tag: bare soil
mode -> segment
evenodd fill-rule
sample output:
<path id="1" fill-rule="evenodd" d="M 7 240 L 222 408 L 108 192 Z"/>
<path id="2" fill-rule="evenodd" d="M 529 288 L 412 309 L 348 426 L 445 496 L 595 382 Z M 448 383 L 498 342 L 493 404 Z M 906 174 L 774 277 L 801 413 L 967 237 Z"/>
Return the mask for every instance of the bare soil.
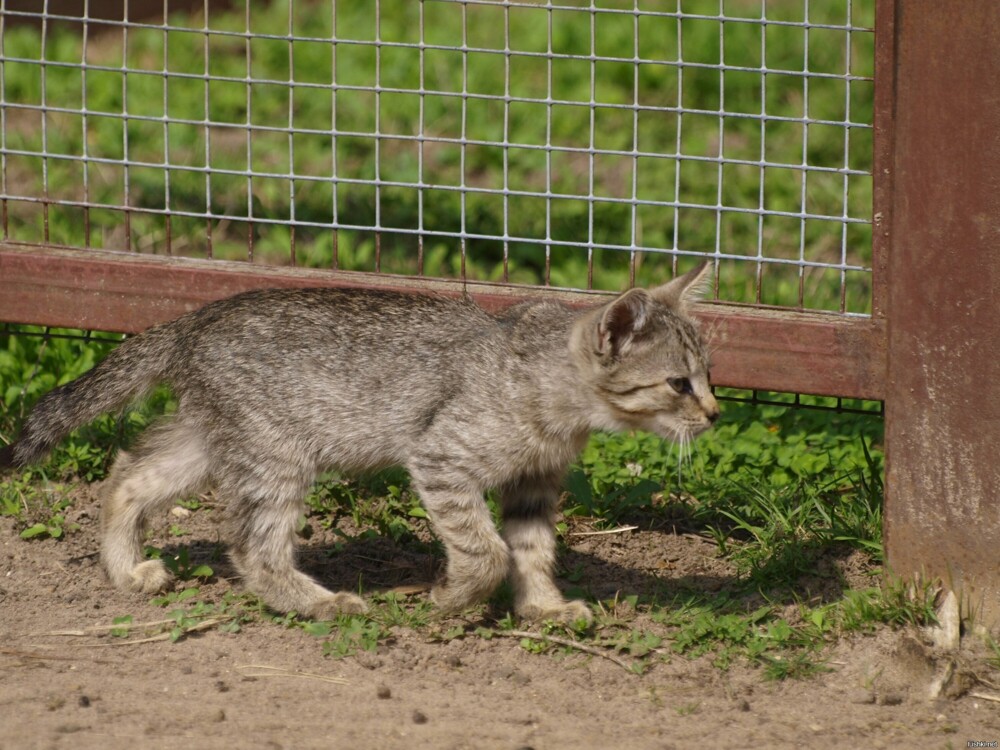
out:
<path id="1" fill-rule="evenodd" d="M 124 639 L 86 629 L 129 613 L 137 623 L 162 620 L 166 610 L 109 586 L 97 561 L 98 510 L 92 489 L 84 487 L 69 513 L 79 529 L 60 540 L 23 541 L 11 519 L 0 519 L 0 748 L 408 748 L 481 749 L 756 747 L 766 748 L 967 747 L 968 741 L 1000 741 L 1000 704 L 980 696 L 998 694 L 977 638 L 966 637 L 961 654 L 936 653 L 918 631 L 885 629 L 830 645 L 828 671 L 800 681 L 767 682 L 760 667 L 738 660 L 723 671 L 710 658 L 656 657 L 643 675 L 632 674 L 609 660 L 574 650 L 532 654 L 515 637 L 434 639 L 424 629 L 400 627 L 373 652 L 364 651 L 339 659 L 325 657 L 318 638 L 259 616 L 232 634 L 211 628 L 176 641 Z M 670 528 L 599 536 L 573 536 L 561 562 L 597 598 L 727 587 L 736 574 L 705 539 Z M 432 555 L 379 538 L 347 543 L 330 555 L 334 536 L 320 528 L 304 545 L 303 566 L 330 584 L 374 591 L 426 582 L 436 563 Z M 216 601 L 238 586 L 224 560 L 215 561 L 221 510 L 200 509 L 180 523 L 191 533 L 179 540 L 168 533 L 176 518 L 165 517 L 150 543 L 169 549 L 180 542 L 190 546 L 192 563 L 211 562 L 217 576 L 202 586 L 198 599 Z M 853 578 L 864 578 L 856 558 L 828 560 L 829 573 L 803 582 L 802 599 L 833 597 Z M 623 603 L 615 614 L 640 630 L 649 623 Z M 931 684 L 945 674 L 947 697 L 928 699 Z M 476 626 L 475 617 L 444 622 L 441 627 Z"/>

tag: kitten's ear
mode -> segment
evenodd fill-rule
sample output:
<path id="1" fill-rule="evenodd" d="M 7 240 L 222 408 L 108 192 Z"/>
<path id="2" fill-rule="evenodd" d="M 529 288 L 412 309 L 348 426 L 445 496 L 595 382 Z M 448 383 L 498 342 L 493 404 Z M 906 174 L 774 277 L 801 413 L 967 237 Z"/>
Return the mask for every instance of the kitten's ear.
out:
<path id="1" fill-rule="evenodd" d="M 617 356 L 622 353 L 645 326 L 648 318 L 648 307 L 651 301 L 649 293 L 642 289 L 635 288 L 624 293 L 606 307 L 597 326 L 596 350 L 601 355 Z"/>
<path id="2" fill-rule="evenodd" d="M 659 302 L 682 314 L 686 314 L 692 304 L 700 300 L 705 293 L 711 280 L 710 265 L 709 261 L 704 261 L 692 270 L 675 278 L 666 284 L 650 290 L 650 294 Z"/>

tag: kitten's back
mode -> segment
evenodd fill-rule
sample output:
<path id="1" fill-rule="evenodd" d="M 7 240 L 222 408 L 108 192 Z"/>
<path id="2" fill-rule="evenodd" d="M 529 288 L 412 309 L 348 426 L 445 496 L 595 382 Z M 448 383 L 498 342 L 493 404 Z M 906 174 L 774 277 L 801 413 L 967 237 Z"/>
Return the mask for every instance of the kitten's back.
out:
<path id="1" fill-rule="evenodd" d="M 238 431 L 256 436 L 243 450 L 267 444 L 298 443 L 343 468 L 370 468 L 405 462 L 415 442 L 446 411 L 450 419 L 479 422 L 481 431 L 501 421 L 551 358 L 565 357 L 572 314 L 560 305 L 543 304 L 546 313 L 539 318 L 538 305 L 523 305 L 500 316 L 489 315 L 470 300 L 367 290 L 307 289 L 250 292 L 209 306 L 189 317 L 177 348 L 181 357 L 170 378 L 185 411 L 221 436 Z"/>

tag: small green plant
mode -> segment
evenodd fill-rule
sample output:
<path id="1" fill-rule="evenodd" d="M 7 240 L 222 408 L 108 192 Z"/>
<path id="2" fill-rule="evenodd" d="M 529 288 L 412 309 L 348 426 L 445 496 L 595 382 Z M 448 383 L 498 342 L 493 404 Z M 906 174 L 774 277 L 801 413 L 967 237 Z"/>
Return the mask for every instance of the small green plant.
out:
<path id="1" fill-rule="evenodd" d="M 369 533 L 390 538 L 397 542 L 413 540 L 421 526 L 426 525 L 427 516 L 416 495 L 409 490 L 408 476 L 400 470 L 389 470 L 377 473 L 350 479 L 334 473 L 321 477 L 306 499 L 306 505 L 311 515 L 320 519 L 320 523 L 329 528 L 335 526 L 341 517 L 348 516 L 357 528 L 366 529 Z"/>
<path id="2" fill-rule="evenodd" d="M 360 651 L 374 651 L 378 645 L 391 637 L 391 628 L 400 627 L 415 629 L 425 629 L 430 623 L 434 613 L 433 605 L 425 598 L 411 602 L 392 593 L 371 596 L 369 610 L 366 614 L 340 615 L 329 621 L 319 621 L 303 618 L 295 612 L 272 615 L 271 621 L 284 627 L 300 629 L 309 634 L 323 639 L 323 654 L 335 658 L 341 658 L 352 655 Z"/>
<path id="3" fill-rule="evenodd" d="M 748 614 L 733 612 L 718 612 L 719 603 L 709 606 L 691 601 L 685 603 L 672 615 L 664 616 L 664 623 L 676 627 L 670 638 L 670 648 L 676 653 L 695 657 L 710 653 L 714 654 L 714 663 L 721 668 L 727 668 L 735 656 L 741 653 L 752 658 L 758 657 L 775 643 L 766 641 L 761 625 L 771 613 L 771 607 L 762 607 Z"/>
<path id="4" fill-rule="evenodd" d="M 567 516 L 580 516 L 597 519 L 599 528 L 617 525 L 636 508 L 650 508 L 652 495 L 662 489 L 659 484 L 647 479 L 629 480 L 622 484 L 611 484 L 606 488 L 601 487 L 602 481 L 597 473 L 588 474 L 577 467 L 571 471 L 566 480 L 566 489 L 572 502 L 564 506 L 563 513 Z"/>
<path id="5" fill-rule="evenodd" d="M 188 581 L 196 579 L 208 579 L 214 575 L 213 569 L 208 564 L 192 564 L 190 557 L 190 549 L 186 546 L 180 546 L 175 554 L 168 554 L 163 550 L 153 547 L 145 547 L 145 554 L 147 558 L 161 560 L 167 569 L 182 581 Z"/>
<path id="6" fill-rule="evenodd" d="M 822 659 L 818 659 L 812 650 L 804 649 L 800 650 L 792 650 L 776 655 L 762 655 L 761 660 L 763 665 L 764 677 L 769 680 L 778 681 L 789 679 L 801 679 L 810 678 L 831 670 Z"/>
<path id="7" fill-rule="evenodd" d="M 273 615 L 270 620 L 278 625 L 288 628 L 297 628 L 302 630 L 307 633 L 316 637 L 323 637 L 328 635 L 332 632 L 332 627 L 330 621 L 318 621 L 300 618 L 297 612 L 292 611 L 287 613 Z"/>
<path id="8" fill-rule="evenodd" d="M 130 627 L 133 621 L 132 615 L 123 615 L 112 619 L 113 625 L 119 625 L 123 627 L 114 628 L 110 630 L 111 637 L 123 638 L 127 637 L 130 631 Z"/>
<path id="9" fill-rule="evenodd" d="M 422 598 L 410 601 L 393 593 L 373 596 L 370 601 L 373 608 L 369 616 L 382 624 L 385 628 L 398 627 L 417 629 L 426 627 L 435 616 L 435 608 L 428 598 Z"/>
<path id="10" fill-rule="evenodd" d="M 43 503 L 32 512 L 33 516 L 45 519 L 32 524 L 20 532 L 21 539 L 47 538 L 59 539 L 67 532 L 72 532 L 79 528 L 78 524 L 67 522 L 64 512 L 73 503 L 67 498 L 63 498 L 47 505 Z M 62 487 L 57 485 L 49 495 L 61 495 Z"/>
<path id="11" fill-rule="evenodd" d="M 195 496 L 193 497 L 185 498 L 177 500 L 177 505 L 184 509 L 193 511 L 202 508 L 202 501 L 201 497 Z"/>
<path id="12" fill-rule="evenodd" d="M 674 709 L 678 716 L 683 717 L 695 714 L 699 711 L 701 704 L 700 702 L 687 702 L 689 703 L 680 704 L 674 707 Z"/>
<path id="13" fill-rule="evenodd" d="M 374 651 L 380 643 L 391 637 L 391 633 L 380 623 L 363 615 L 343 615 L 338 617 L 329 625 L 330 635 L 323 643 L 323 655 L 333 658 L 342 658 L 355 654 L 359 651 Z"/>
<path id="14" fill-rule="evenodd" d="M 1000 670 L 1000 644 L 992 637 L 987 635 L 984 640 L 990 655 L 987 659 L 987 664 L 995 670 Z"/>
<path id="15" fill-rule="evenodd" d="M 74 524 L 67 525 L 64 516 L 60 514 L 55 514 L 46 522 L 42 522 L 36 523 L 23 530 L 20 534 L 21 539 L 28 539 L 45 537 L 56 539 L 61 538 L 66 530 L 74 530 L 78 526 Z"/>
<path id="16" fill-rule="evenodd" d="M 617 652 L 627 654 L 632 657 L 637 658 L 644 657 L 654 652 L 664 644 L 663 636 L 647 631 L 641 630 L 629 630 L 608 644 Z"/>
<path id="17" fill-rule="evenodd" d="M 196 597 L 200 594 L 200 588 L 195 586 L 185 588 L 180 591 L 173 591 L 167 592 L 150 600 L 152 605 L 163 607 L 184 602 L 192 599 Z"/>
<path id="18" fill-rule="evenodd" d="M 932 625 L 937 622 L 935 611 L 936 588 L 933 583 L 926 583 L 916 588 L 900 581 L 892 581 L 882 588 L 845 591 L 843 600 L 836 605 L 839 617 L 839 626 L 845 630 L 856 630 L 871 629 L 880 624 L 896 627 Z"/>
<path id="19" fill-rule="evenodd" d="M 235 633 L 240 631 L 242 623 L 246 622 L 249 618 L 240 605 L 239 596 L 228 595 L 219 603 L 198 601 L 186 608 L 175 608 L 167 615 L 175 621 L 170 628 L 170 640 L 175 641 L 190 633 L 214 627 L 222 632 Z"/>
<path id="20" fill-rule="evenodd" d="M 163 607 L 171 607 L 166 620 L 152 624 L 154 632 L 168 632 L 170 640 L 175 641 L 190 633 L 213 628 L 226 633 L 236 633 L 241 630 L 241 626 L 259 614 L 260 607 L 259 600 L 250 595 L 227 592 L 223 595 L 221 601 L 215 602 L 198 599 L 201 593 L 199 587 L 191 586 L 176 592 L 168 592 L 151 600 L 151 605 Z M 114 621 L 132 624 L 130 616 L 125 616 L 129 619 L 119 618 Z"/>

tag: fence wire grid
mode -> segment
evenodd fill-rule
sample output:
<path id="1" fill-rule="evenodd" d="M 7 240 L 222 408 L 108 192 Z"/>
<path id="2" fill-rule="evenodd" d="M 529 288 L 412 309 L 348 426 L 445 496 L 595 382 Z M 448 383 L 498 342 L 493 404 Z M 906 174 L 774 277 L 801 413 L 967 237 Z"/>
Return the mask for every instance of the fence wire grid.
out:
<path id="1" fill-rule="evenodd" d="M 173 12 L 169 1 L 124 0 L 119 18 L 93 18 L 86 0 L 81 15 L 56 15 L 45 2 L 24 5 L 0 2 L 0 221 L 7 241 L 306 266 L 606 290 L 659 282 L 702 257 L 715 261 L 716 299 L 858 314 L 871 310 L 872 0 L 636 0 L 632 2 L 502 2 L 495 0 L 290 0 L 205 3 L 193 12 Z"/>

